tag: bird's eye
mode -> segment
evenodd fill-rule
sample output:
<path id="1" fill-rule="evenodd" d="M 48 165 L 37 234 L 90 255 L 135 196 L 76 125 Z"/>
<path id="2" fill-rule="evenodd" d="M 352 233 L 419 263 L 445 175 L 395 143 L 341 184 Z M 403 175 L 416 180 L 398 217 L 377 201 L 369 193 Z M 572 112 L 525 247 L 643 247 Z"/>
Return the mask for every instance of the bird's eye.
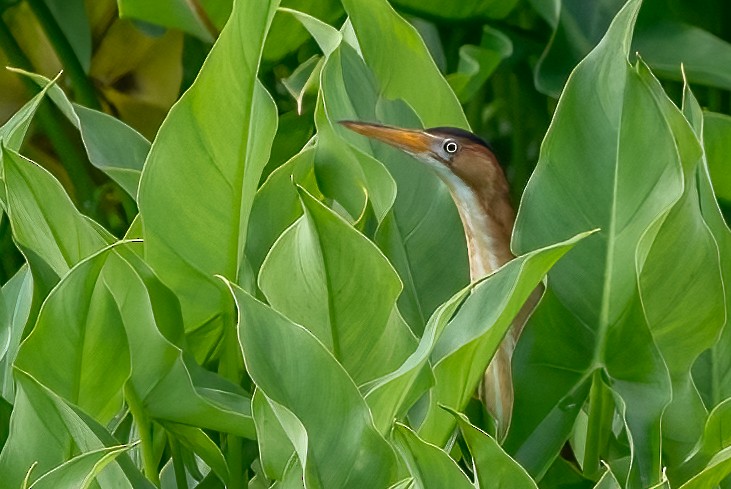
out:
<path id="1" fill-rule="evenodd" d="M 443 149 L 449 154 L 453 154 L 457 152 L 459 148 L 458 144 L 453 140 L 449 139 L 445 141 L 443 145 Z"/>

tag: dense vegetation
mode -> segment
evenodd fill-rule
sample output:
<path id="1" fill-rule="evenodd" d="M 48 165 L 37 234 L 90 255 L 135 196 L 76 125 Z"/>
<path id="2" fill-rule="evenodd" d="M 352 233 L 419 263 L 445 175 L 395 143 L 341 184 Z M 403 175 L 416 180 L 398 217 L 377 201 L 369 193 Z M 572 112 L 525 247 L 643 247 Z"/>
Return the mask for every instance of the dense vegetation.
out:
<path id="1" fill-rule="evenodd" d="M 387 0 L 147 0 L 0 0 L 0 48 L 12 70 L 0 75 L 0 151 L 0 479 L 2 487 L 327 488 L 731 488 L 731 332 L 726 320 L 731 297 L 731 232 L 723 218 L 731 209 L 731 6 L 723 0 L 598 0 L 485 0 L 481 1 Z M 512 246 L 517 258 L 483 281 L 469 285 L 465 237 L 451 197 L 437 178 L 410 157 L 344 130 L 338 120 L 370 120 L 408 127 L 453 126 L 471 130 L 491 141 L 507 172 L 519 210 Z M 505 439 L 495 439 L 490 418 L 474 394 L 485 367 L 524 301 L 547 273 L 547 291 L 523 333 L 514 360 L 515 402 L 512 426 Z"/>

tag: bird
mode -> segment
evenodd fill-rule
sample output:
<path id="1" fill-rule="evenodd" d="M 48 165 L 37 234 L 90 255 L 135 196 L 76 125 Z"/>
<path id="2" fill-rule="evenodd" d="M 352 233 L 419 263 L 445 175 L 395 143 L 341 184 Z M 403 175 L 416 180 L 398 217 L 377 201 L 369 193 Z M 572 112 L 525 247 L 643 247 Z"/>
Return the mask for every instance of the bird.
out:
<path id="1" fill-rule="evenodd" d="M 504 172 L 490 144 L 471 132 L 456 127 L 436 127 L 423 130 L 402 128 L 376 123 L 345 120 L 339 123 L 347 129 L 404 151 L 429 167 L 445 183 L 458 210 L 466 238 L 471 282 L 478 281 L 494 272 L 515 257 L 510 248 L 510 242 L 515 221 L 515 212 L 510 199 L 510 189 Z M 510 424 L 514 399 L 511 366 L 512 355 L 525 322 L 540 298 L 543 289 L 540 285 L 533 292 L 517 316 L 488 366 L 479 389 L 480 396 L 496 423 L 496 435 L 501 441 L 505 438 Z"/>

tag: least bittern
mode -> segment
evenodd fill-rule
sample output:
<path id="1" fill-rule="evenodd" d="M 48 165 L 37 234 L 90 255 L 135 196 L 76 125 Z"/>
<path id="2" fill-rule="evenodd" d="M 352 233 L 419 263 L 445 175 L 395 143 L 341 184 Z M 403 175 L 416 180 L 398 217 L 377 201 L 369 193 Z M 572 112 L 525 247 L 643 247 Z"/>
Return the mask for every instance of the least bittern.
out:
<path id="1" fill-rule="evenodd" d="M 480 138 L 467 131 L 449 127 L 440 127 L 423 130 L 414 130 L 354 121 L 341 121 L 342 125 L 355 132 L 391 145 L 411 155 L 431 168 L 447 186 L 456 205 L 463 225 L 468 249 L 471 281 L 476 281 L 495 271 L 514 257 L 510 249 L 510 241 L 515 219 L 515 213 L 510 201 L 508 182 L 490 146 Z M 511 369 L 511 357 L 523 326 L 540 295 L 537 289 L 522 309 L 486 370 L 480 392 L 483 401 L 496 420 L 498 437 L 503 438 L 510 424 L 513 401 L 513 393 Z"/>

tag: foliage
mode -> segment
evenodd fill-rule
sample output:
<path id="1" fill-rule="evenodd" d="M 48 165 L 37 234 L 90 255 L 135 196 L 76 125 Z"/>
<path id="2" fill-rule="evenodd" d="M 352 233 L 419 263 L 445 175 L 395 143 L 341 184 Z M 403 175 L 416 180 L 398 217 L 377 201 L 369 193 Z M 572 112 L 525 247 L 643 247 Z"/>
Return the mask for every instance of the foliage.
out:
<path id="1" fill-rule="evenodd" d="M 255 488 L 276 487 L 698 488 L 731 487 L 731 363 L 728 307 L 731 301 L 731 233 L 722 214 L 730 208 L 731 52 L 728 7 L 722 0 L 705 0 L 692 9 L 677 0 L 563 0 L 442 2 L 437 0 L 302 0 L 82 1 L 29 0 L 0 3 L 0 48 L 14 69 L 0 77 L 6 121 L 0 128 L 0 441 L 0 479 L 5 487 Z M 434 174 L 409 157 L 347 131 L 337 123 L 348 118 L 412 127 L 453 126 L 472 130 L 494 142 L 520 205 L 512 245 L 518 257 L 484 280 L 469 284 L 465 238 L 451 196 Z M 483 372 L 522 305 L 548 273 L 546 293 L 527 325 L 512 361 L 516 395 L 512 425 L 505 440 L 496 439 L 491 418 L 474 395 Z"/>

